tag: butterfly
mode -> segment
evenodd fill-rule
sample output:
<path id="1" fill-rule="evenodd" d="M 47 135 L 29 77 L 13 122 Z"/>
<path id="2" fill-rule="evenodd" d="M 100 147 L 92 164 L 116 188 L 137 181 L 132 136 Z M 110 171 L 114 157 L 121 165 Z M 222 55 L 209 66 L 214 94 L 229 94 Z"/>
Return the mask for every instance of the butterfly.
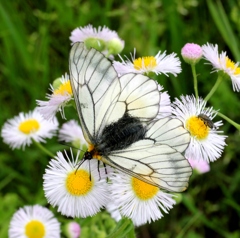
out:
<path id="1" fill-rule="evenodd" d="M 83 157 L 83 161 L 87 160 L 96 159 L 122 172 L 139 179 L 147 183 L 172 192 L 179 192 L 183 191 L 187 188 L 190 175 L 191 177 L 192 170 L 187 160 L 182 154 L 188 146 L 190 141 L 190 135 L 184 128 L 181 121 L 177 119 L 167 117 L 162 119 L 156 119 L 159 112 L 161 92 L 159 92 L 157 82 L 143 75 L 130 73 L 119 77 L 112 64 L 105 56 L 93 48 L 89 49 L 81 42 L 73 44 L 70 54 L 69 62 L 70 72 L 70 80 L 78 114 L 85 139 L 88 144 L 88 148 Z"/>

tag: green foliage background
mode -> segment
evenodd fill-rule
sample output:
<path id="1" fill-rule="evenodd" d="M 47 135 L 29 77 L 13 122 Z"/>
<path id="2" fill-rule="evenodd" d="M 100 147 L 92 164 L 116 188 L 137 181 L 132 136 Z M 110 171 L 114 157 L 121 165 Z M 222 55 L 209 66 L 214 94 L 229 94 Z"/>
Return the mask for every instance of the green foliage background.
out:
<path id="1" fill-rule="evenodd" d="M 159 51 L 176 52 L 180 58 L 181 49 L 185 43 L 192 42 L 202 45 L 208 42 L 218 44 L 220 50 L 225 50 L 233 61 L 240 61 L 240 0 L 220 1 L 206 0 L 152 0 L 148 1 L 134 0 L 112 1 L 114 0 L 98 1 L 57 0 L 29 1 L 13 0 L 15 1 L 0 1 L 0 81 L 1 85 L 0 102 L 0 125 L 22 111 L 27 112 L 36 106 L 35 99 L 43 100 L 50 84 L 53 80 L 68 71 L 68 56 L 70 48 L 69 35 L 74 28 L 91 24 L 96 27 L 105 25 L 111 29 L 116 30 L 121 38 L 125 40 L 125 48 L 121 55 L 128 55 L 135 47 L 139 56 L 148 55 L 154 55 Z M 227 146 L 223 155 L 219 160 L 211 164 L 211 172 L 200 175 L 194 174 L 191 178 L 188 190 L 182 194 L 182 202 L 174 207 L 163 219 L 136 229 L 137 237 L 152 238 L 187 237 L 191 238 L 210 237 L 240 237 L 240 191 L 239 132 L 226 122 L 222 128 L 228 136 Z M 42 184 L 42 176 L 49 158 L 34 146 L 28 147 L 24 150 L 12 150 L 1 141 L 0 150 L 0 237 L 7 237 L 8 226 L 12 215 L 21 206 L 37 203 L 49 207 L 43 193 Z M 208 103 L 218 109 L 236 122 L 240 122 L 240 93 L 233 92 L 231 83 L 224 82 Z M 161 83 L 173 98 L 182 94 L 193 94 L 193 88 L 191 70 L 189 66 L 182 62 L 182 72 L 177 78 L 161 75 L 159 79 Z M 83 237 L 106 237 L 114 227 L 114 221 L 110 219 L 108 213 L 101 213 L 91 219 L 77 219 L 83 230 Z M 204 64 L 202 60 L 197 67 L 197 72 L 199 76 L 199 94 L 204 98 L 215 82 L 217 74 L 210 74 L 211 66 Z M 56 150 L 65 148 L 53 139 L 48 141 L 49 148 L 54 154 Z M 63 225 L 68 220 L 51 208 Z"/>

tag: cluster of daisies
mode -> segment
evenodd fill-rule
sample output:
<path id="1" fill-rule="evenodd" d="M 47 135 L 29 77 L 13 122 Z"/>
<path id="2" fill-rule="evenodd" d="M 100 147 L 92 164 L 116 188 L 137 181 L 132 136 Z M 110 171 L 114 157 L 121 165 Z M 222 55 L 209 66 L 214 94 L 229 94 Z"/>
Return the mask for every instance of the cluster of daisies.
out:
<path id="1" fill-rule="evenodd" d="M 115 171 L 108 166 L 99 168 L 96 160 L 86 161 L 76 170 L 81 156 L 81 152 L 75 153 L 71 150 L 69 154 L 59 151 L 56 156 L 51 159 L 43 176 L 44 182 L 43 186 L 46 198 L 52 206 L 56 206 L 61 214 L 72 217 L 83 217 L 92 216 L 104 208 L 118 221 L 123 217 L 129 217 L 136 226 L 159 219 L 173 207 L 176 202 L 173 194 L 164 192 L 157 187 L 148 184 L 130 176 Z M 70 84 L 69 76 L 66 74 L 60 78 L 56 79 L 50 87 L 51 93 L 46 95 L 47 101 L 36 100 L 38 105 L 33 111 L 26 114 L 22 113 L 6 122 L 2 127 L 1 134 L 3 141 L 13 149 L 24 148 L 32 143 L 44 143 L 47 139 L 57 135 L 60 141 L 72 143 L 73 147 L 86 151 L 87 144 L 83 136 L 81 128 L 76 121 L 71 120 L 63 124 L 60 128 L 55 113 L 60 112 L 65 119 L 64 108 L 74 103 L 72 90 Z M 218 111 L 206 105 L 207 101 L 195 94 L 178 97 L 171 103 L 169 94 L 159 85 L 161 96 L 159 118 L 168 117 L 179 118 L 191 136 L 191 141 L 185 152 L 185 156 L 193 168 L 197 169 L 201 173 L 209 171 L 209 163 L 220 158 L 224 149 L 226 136 L 218 128 L 223 125 L 221 121 L 213 122 Z M 24 232 L 29 237 L 59 237 L 59 224 L 50 211 L 39 206 L 21 208 L 13 217 L 9 231 L 9 237 L 20 237 L 19 232 Z M 169 54 L 159 51 L 156 55 L 137 58 L 135 49 L 133 54 L 125 60 L 120 57 L 121 62 L 113 60 L 113 65 L 119 76 L 129 73 L 137 73 L 147 75 L 152 74 L 172 74 L 176 77 L 181 71 L 181 62 L 175 53 Z M 188 43 L 182 49 L 182 56 L 185 61 L 193 66 L 202 58 L 212 64 L 214 72 L 218 72 L 223 79 L 231 79 L 234 91 L 240 91 L 240 69 L 237 63 L 232 62 L 227 56 L 225 51 L 219 54 L 217 45 L 208 44 L 201 46 Z M 70 39 L 72 43 L 82 41 L 89 47 L 94 47 L 111 59 L 123 49 L 124 41 L 120 39 L 117 33 L 105 27 L 96 29 L 90 25 L 75 29 L 72 33 Z M 38 232 L 38 236 L 34 236 L 34 232 Z"/>

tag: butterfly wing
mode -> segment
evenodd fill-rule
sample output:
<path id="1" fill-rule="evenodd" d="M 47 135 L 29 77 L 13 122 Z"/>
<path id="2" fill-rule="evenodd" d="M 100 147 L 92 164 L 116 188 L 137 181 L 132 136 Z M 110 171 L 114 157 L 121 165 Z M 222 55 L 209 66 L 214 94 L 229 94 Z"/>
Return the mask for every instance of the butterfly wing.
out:
<path id="1" fill-rule="evenodd" d="M 146 139 L 138 141 L 123 151 L 113 151 L 110 155 L 105 158 L 110 165 L 117 168 L 123 172 L 128 174 L 148 183 L 173 192 L 183 192 L 188 186 L 188 181 L 192 171 L 191 167 L 185 157 L 181 154 L 187 147 L 190 141 L 190 137 L 186 130 L 182 126 L 181 122 L 176 119 L 165 118 L 156 121 L 146 133 Z"/>
<path id="2" fill-rule="evenodd" d="M 127 74 L 120 77 L 120 82 L 122 90 L 119 99 L 120 102 L 124 102 L 126 105 L 126 111 L 130 116 L 138 118 L 141 122 L 146 122 L 156 117 L 159 111 L 160 95 L 161 95 L 158 89 L 158 84 L 153 80 L 143 75 L 139 74 Z"/>
<path id="3" fill-rule="evenodd" d="M 85 138 L 89 143 L 93 143 L 97 137 L 99 128 L 107 111 L 112 109 L 118 98 L 121 91 L 119 80 L 116 72 L 109 61 L 99 52 L 94 49 L 87 49 L 83 42 L 74 44 L 71 50 L 69 63 L 70 69 L 70 79 L 78 113 Z M 106 97 L 108 97 L 109 101 L 106 101 Z M 120 116 L 115 115 L 115 118 Z"/>

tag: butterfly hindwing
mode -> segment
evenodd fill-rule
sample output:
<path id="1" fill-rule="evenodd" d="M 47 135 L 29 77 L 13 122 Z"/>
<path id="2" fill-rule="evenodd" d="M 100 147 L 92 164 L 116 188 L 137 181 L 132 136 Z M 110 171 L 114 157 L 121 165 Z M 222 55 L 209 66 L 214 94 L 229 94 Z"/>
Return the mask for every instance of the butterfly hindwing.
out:
<path id="1" fill-rule="evenodd" d="M 190 136 L 188 132 L 184 129 L 181 121 L 177 119 L 167 118 L 160 119 L 155 121 L 149 125 L 148 126 L 148 130 L 146 136 L 162 144 L 166 144 L 170 146 L 181 153 L 185 151 L 190 141 Z"/>
<path id="2" fill-rule="evenodd" d="M 142 121 L 148 121 L 154 118 L 158 114 L 159 108 L 160 98 L 160 94 L 158 90 L 158 86 L 156 82 L 145 76 L 140 74 L 127 74 L 120 77 L 120 82 L 122 90 L 119 99 L 119 101 L 125 102 L 127 106 L 127 111 L 129 115 L 137 118 Z"/>

